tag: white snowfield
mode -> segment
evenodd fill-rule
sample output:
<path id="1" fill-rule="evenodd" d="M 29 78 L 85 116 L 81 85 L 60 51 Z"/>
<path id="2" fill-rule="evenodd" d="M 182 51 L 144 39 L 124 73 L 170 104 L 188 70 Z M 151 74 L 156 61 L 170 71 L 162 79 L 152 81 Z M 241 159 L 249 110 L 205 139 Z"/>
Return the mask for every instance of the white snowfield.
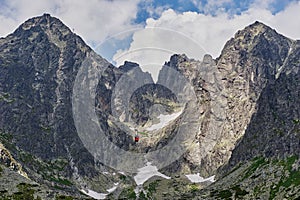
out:
<path id="1" fill-rule="evenodd" d="M 215 182 L 214 177 L 215 179 L 215 175 L 212 176 L 207 178 L 206 179 L 200 176 L 198 172 L 197 174 L 190 174 L 185 176 L 192 182 L 195 183 L 200 183 L 208 181 L 213 182 Z"/>
<path id="2" fill-rule="evenodd" d="M 109 193 L 99 193 L 92 190 L 86 189 L 88 190 L 82 189 L 81 188 L 81 192 L 82 192 L 87 195 L 95 199 L 100 200 L 105 199 L 107 195 L 111 193 L 115 190 L 117 189 L 118 183 L 113 184 L 115 185 L 115 186 L 109 189 L 107 189 L 107 192 Z"/>
<path id="3" fill-rule="evenodd" d="M 171 121 L 175 119 L 179 116 L 181 115 L 182 111 L 182 110 L 180 111 L 169 115 L 165 115 L 161 114 L 158 116 L 158 119 L 161 121 L 159 122 L 160 123 L 154 124 L 146 129 L 148 131 L 158 130 L 164 127 L 165 126 Z"/>
<path id="4" fill-rule="evenodd" d="M 93 198 L 98 200 L 105 199 L 107 195 L 107 194 L 102 193 L 98 193 L 94 191 L 88 189 L 88 190 L 81 189 L 81 193 L 82 192 L 87 195 Z"/>
<path id="5" fill-rule="evenodd" d="M 138 173 L 135 177 L 134 175 L 134 179 L 137 185 L 141 185 L 146 181 L 152 177 L 155 176 L 159 176 L 166 179 L 170 179 L 171 178 L 159 172 L 156 166 L 152 166 L 150 162 L 148 162 L 146 166 L 139 169 L 138 168 Z"/>
<path id="6" fill-rule="evenodd" d="M 111 193 L 117 189 L 117 186 L 115 186 L 107 190 L 109 194 L 110 193 Z"/>

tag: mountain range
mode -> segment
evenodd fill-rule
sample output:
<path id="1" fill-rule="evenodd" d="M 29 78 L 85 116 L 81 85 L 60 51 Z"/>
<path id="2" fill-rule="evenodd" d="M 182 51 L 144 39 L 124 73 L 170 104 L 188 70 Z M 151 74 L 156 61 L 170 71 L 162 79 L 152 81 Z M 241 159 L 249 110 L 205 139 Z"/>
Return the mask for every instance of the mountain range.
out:
<path id="1" fill-rule="evenodd" d="M 300 194 L 300 83 L 300 41 L 287 38 L 261 22 L 256 22 L 237 32 L 225 45 L 219 57 L 215 59 L 206 54 L 201 61 L 190 58 L 183 54 L 174 54 L 162 67 L 159 73 L 158 82 L 154 82 L 150 74 L 142 71 L 139 64 L 127 61 L 121 67 L 116 67 L 94 52 L 85 42 L 58 19 L 47 14 L 27 20 L 12 33 L 0 40 L 0 198 L 5 199 L 87 199 L 95 197 L 94 193 L 110 199 L 300 199 Z M 139 185 L 135 178 L 140 170 L 150 165 L 158 168 L 163 177 L 154 176 Z M 188 173 L 201 177 L 214 177 L 215 181 L 193 181 L 187 177 Z M 138 144 L 133 139 L 137 131 L 140 138 Z"/>

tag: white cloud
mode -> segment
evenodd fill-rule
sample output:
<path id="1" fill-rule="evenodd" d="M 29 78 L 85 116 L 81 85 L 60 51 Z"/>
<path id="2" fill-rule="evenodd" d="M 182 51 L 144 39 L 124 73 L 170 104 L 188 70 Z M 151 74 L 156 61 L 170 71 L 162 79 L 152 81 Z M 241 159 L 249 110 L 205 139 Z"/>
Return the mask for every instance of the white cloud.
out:
<path id="1" fill-rule="evenodd" d="M 294 2 L 289 5 L 286 9 L 276 14 L 273 18 L 274 19 L 269 20 L 269 25 L 273 27 L 275 29 L 280 33 L 284 34 L 284 35 L 293 39 L 300 39 L 300 21 L 298 20 L 300 17 L 300 1 L 296 2 Z"/>
<path id="2" fill-rule="evenodd" d="M 0 36 L 4 36 L 14 31 L 17 27 L 20 24 L 31 17 L 41 15 L 46 12 L 61 19 L 63 22 L 71 28 L 74 28 L 76 33 L 82 36 L 86 41 L 91 42 L 91 41 L 96 42 L 102 41 L 105 37 L 123 30 L 131 28 L 134 26 L 132 22 L 135 18 L 138 10 L 138 4 L 139 0 L 93 0 L 86 1 L 74 0 L 41 0 L 37 1 L 25 0 L 4 0 L 0 8 Z"/>
<path id="3" fill-rule="evenodd" d="M 264 3 L 262 7 L 258 7 L 257 4 L 252 6 L 246 11 L 238 15 L 230 15 L 224 12 L 218 14 L 214 16 L 191 12 L 177 13 L 170 9 L 162 13 L 161 17 L 156 20 L 151 18 L 147 20 L 145 28 L 134 33 L 133 40 L 128 49 L 118 51 L 114 58 L 117 64 L 122 64 L 125 60 L 129 60 L 140 63 L 142 66 L 146 66 L 144 69 L 156 75 L 161 65 L 168 60 L 173 53 L 185 53 L 190 57 L 201 60 L 205 52 L 208 53 L 214 57 L 218 57 L 224 45 L 237 31 L 258 20 L 274 28 L 279 32 L 287 36 L 295 39 L 300 38 L 300 21 L 295 19 L 300 18 L 300 2 L 296 3 L 292 3 L 279 13 L 273 14 L 267 7 L 269 5 Z M 156 65 L 151 65 L 151 63 L 156 63 Z M 182 36 L 183 33 L 187 37 Z M 167 31 L 160 31 L 162 30 L 169 30 Z"/>

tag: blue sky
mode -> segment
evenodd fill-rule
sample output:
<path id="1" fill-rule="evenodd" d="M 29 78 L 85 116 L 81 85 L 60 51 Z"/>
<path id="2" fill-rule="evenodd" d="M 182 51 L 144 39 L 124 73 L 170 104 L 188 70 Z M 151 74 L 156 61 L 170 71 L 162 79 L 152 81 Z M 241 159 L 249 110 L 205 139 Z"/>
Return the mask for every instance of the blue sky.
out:
<path id="1" fill-rule="evenodd" d="M 160 16 L 157 14 L 150 14 L 148 11 L 149 8 L 158 8 L 160 7 L 164 9 L 165 10 L 170 8 L 179 12 L 191 11 L 195 12 L 199 11 L 198 10 L 194 4 L 190 1 L 188 0 L 183 3 L 183 1 L 181 0 L 160 0 L 162 1 L 156 0 L 152 0 L 154 1 L 141 1 L 138 6 L 139 6 L 139 10 L 137 14 L 137 17 L 135 21 L 137 23 L 141 23 L 145 22 L 146 19 L 151 17 L 156 19 Z"/>
<path id="2" fill-rule="evenodd" d="M 138 5 L 139 9 L 137 14 L 137 18 L 135 20 L 136 23 L 143 23 L 146 19 L 151 17 L 155 19 L 161 17 L 156 13 L 152 14 L 148 12 L 149 8 L 155 9 L 160 7 L 165 10 L 170 8 L 178 12 L 185 12 L 189 11 L 208 14 L 215 15 L 215 11 L 220 9 L 224 9 L 224 11 L 233 14 L 240 14 L 244 11 L 248 9 L 252 4 L 256 4 L 254 0 L 249 0 L 241 1 L 237 0 L 229 1 L 218 1 L 222 3 L 215 3 L 215 9 L 210 9 L 207 11 L 204 10 L 209 3 L 214 1 L 204 0 L 197 1 L 189 0 L 147 0 L 141 1 Z M 274 14 L 282 10 L 289 4 L 293 1 L 289 0 L 277 0 L 275 1 L 270 1 L 269 8 L 272 12 Z"/>

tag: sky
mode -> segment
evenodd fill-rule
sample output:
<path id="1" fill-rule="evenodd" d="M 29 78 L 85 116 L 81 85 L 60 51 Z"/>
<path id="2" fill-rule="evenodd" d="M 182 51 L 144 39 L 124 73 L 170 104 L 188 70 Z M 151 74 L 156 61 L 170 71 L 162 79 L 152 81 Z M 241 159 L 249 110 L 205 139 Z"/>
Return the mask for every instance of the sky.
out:
<path id="1" fill-rule="evenodd" d="M 175 53 L 185 53 L 188 57 L 201 60 L 205 54 L 210 54 L 215 58 L 219 56 L 224 45 L 237 31 L 256 21 L 260 21 L 275 29 L 280 33 L 292 39 L 300 39 L 300 0 L 247 0 L 243 1 L 233 0 L 91 0 L 87 1 L 77 0 L 41 0 L 37 1 L 27 0 L 0 0 L 0 37 L 4 37 L 15 30 L 19 25 L 29 18 L 47 13 L 60 19 L 77 34 L 100 55 L 117 66 L 121 65 L 126 59 L 139 63 L 144 71 L 150 71 L 155 78 L 158 71 L 165 61 L 169 60 L 170 56 Z"/>

